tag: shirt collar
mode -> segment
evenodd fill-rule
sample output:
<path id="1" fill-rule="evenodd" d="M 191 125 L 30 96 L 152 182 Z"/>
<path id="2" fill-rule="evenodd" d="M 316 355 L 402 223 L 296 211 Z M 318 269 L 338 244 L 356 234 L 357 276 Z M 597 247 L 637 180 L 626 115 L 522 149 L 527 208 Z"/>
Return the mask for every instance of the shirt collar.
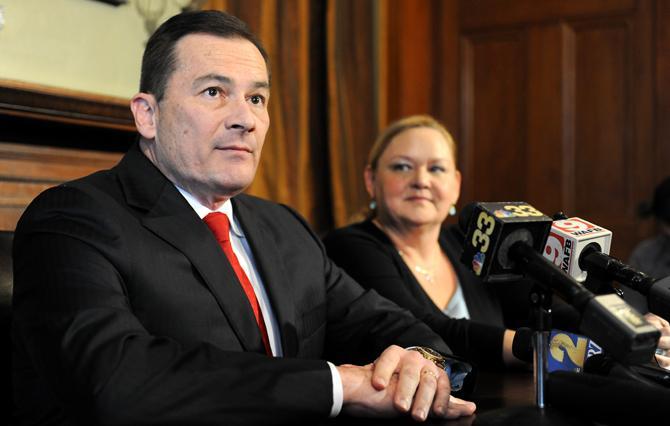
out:
<path id="1" fill-rule="evenodd" d="M 239 238 L 244 238 L 244 234 L 235 217 L 233 210 L 233 205 L 230 198 L 214 211 L 223 213 L 229 218 L 232 232 Z M 195 197 L 179 186 L 175 185 L 178 190 L 202 220 L 207 214 L 214 212 L 207 207 L 201 204 Z"/>

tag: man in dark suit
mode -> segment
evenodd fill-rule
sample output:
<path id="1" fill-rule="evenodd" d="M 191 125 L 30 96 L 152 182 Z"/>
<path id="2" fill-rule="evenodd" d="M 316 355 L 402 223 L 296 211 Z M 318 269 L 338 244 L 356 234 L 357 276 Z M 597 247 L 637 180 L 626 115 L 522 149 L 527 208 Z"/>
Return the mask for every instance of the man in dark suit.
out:
<path id="1" fill-rule="evenodd" d="M 374 292 L 365 292 L 327 258 L 318 239 L 299 216 L 289 208 L 241 194 L 254 177 L 268 124 L 269 76 L 264 49 L 241 21 L 227 14 L 212 11 L 180 14 L 164 23 L 149 40 L 143 59 L 140 92 L 130 101 L 140 139 L 116 167 L 49 190 L 37 197 L 22 217 L 15 233 L 13 322 L 15 392 L 19 418 L 25 423 L 78 424 L 263 424 L 294 423 L 337 415 L 392 416 L 408 413 L 416 419 L 470 415 L 475 405 L 450 396 L 450 381 L 444 370 L 417 351 L 401 348 L 420 344 L 448 353 L 446 345 L 421 322 Z M 220 235 L 211 220 L 224 215 L 227 229 Z M 353 363 L 337 366 L 322 360 Z"/>

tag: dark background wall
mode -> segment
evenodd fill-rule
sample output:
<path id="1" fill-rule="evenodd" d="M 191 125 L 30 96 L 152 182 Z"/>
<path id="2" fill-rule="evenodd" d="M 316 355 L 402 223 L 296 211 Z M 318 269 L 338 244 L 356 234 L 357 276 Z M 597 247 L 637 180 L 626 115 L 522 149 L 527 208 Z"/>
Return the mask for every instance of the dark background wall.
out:
<path id="1" fill-rule="evenodd" d="M 272 123 L 258 176 L 250 192 L 295 206 L 320 232 L 343 224 L 368 201 L 361 180 L 367 152 L 379 130 L 395 118 L 414 113 L 430 113 L 447 125 L 459 144 L 459 166 L 464 176 L 460 206 L 471 201 L 525 200 L 549 215 L 561 210 L 597 223 L 614 231 L 613 254 L 626 260 L 634 244 L 654 231 L 653 224 L 636 217 L 637 204 L 649 198 L 655 184 L 669 173 L 670 153 L 670 4 L 658 0 L 331 0 L 210 0 L 205 7 L 225 9 L 247 21 L 268 47 L 273 68 Z M 77 174 L 112 164 L 134 139 L 133 125 L 124 103 L 96 97 L 0 82 L 0 165 L 0 228 L 11 229 L 23 207 L 40 189 Z M 50 146 L 47 154 L 39 147 Z"/>

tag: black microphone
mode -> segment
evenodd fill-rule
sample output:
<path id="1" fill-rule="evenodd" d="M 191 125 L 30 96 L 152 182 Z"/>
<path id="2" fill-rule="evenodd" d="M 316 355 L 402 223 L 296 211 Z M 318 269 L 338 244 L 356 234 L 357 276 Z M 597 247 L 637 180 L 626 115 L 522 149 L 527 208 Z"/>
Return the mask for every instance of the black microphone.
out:
<path id="1" fill-rule="evenodd" d="M 596 282 L 601 280 L 610 281 L 615 281 L 646 296 L 650 311 L 664 318 L 670 318 L 670 277 L 658 280 L 638 271 L 608 254 L 610 249 L 612 232 L 583 219 L 574 217 L 567 219 L 555 221 L 552 225 L 550 234 L 544 252 L 545 257 L 551 260 L 564 271 L 580 282 L 585 282 L 588 288 L 590 279 Z"/>
<path id="2" fill-rule="evenodd" d="M 658 280 L 636 270 L 630 266 L 611 256 L 600 251 L 600 247 L 593 245 L 589 245 L 584 249 L 579 258 L 580 266 L 590 274 L 602 276 L 620 283 L 646 296 L 649 309 L 649 311 L 664 318 L 670 318 L 670 277 L 668 277 Z"/>
<path id="3" fill-rule="evenodd" d="M 552 220 L 525 202 L 491 202 L 487 203 L 472 203 L 465 206 L 459 217 L 459 226 L 465 235 L 461 261 L 485 282 L 504 282 L 520 280 L 524 274 L 517 263 L 510 256 L 510 248 L 514 242 L 523 241 L 538 252 L 542 250 L 548 234 L 551 228 Z"/>
<path id="4" fill-rule="evenodd" d="M 547 401 L 552 407 L 560 408 L 572 413 L 578 413 L 591 419 L 608 424 L 654 424 L 667 418 L 668 412 L 667 404 L 670 399 L 670 390 L 657 385 L 649 385 L 636 380 L 607 377 L 592 374 L 558 371 L 549 374 L 547 382 Z"/>
<path id="5" fill-rule="evenodd" d="M 533 330 L 526 327 L 520 327 L 515 332 L 512 344 L 512 354 L 519 360 L 529 363 L 533 361 Z"/>
<path id="6" fill-rule="evenodd" d="M 586 373 L 596 374 L 626 380 L 633 380 L 651 386 L 656 386 L 657 384 L 652 381 L 633 371 L 629 366 L 625 366 L 603 353 L 589 357 L 585 362 L 583 370 Z"/>
<path id="7" fill-rule="evenodd" d="M 641 315 L 615 294 L 596 296 L 541 255 L 552 224 L 552 220 L 525 202 L 493 202 L 488 203 L 477 203 L 461 212 L 471 217 L 461 217 L 458 223 L 467 224 L 461 260 L 486 282 L 501 282 L 527 275 L 533 278 L 544 288 L 557 294 L 581 313 L 580 332 L 592 338 L 617 360 L 626 363 L 641 363 L 652 359 L 661 332 L 645 321 Z"/>

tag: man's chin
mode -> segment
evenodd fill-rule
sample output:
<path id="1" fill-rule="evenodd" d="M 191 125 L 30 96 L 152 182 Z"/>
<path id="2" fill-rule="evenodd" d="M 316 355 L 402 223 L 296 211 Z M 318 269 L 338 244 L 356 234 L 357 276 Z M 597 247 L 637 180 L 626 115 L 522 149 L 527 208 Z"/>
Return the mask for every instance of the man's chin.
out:
<path id="1" fill-rule="evenodd" d="M 216 185 L 214 189 L 215 193 L 226 198 L 230 198 L 241 193 L 248 188 L 251 184 L 253 180 L 246 180 L 238 179 L 240 180 L 220 182 Z"/>

